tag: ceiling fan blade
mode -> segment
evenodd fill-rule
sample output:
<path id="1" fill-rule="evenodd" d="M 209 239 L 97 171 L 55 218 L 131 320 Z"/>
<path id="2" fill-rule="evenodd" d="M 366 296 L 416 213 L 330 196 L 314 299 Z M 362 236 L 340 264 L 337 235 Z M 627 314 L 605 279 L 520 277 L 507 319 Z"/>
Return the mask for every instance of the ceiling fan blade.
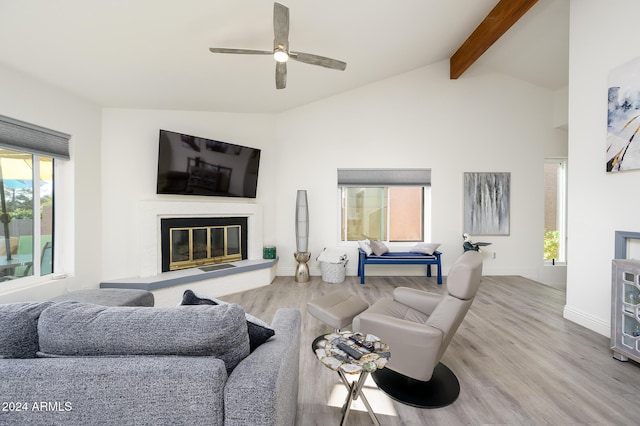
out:
<path id="1" fill-rule="evenodd" d="M 272 55 L 274 52 L 270 51 L 257 50 L 247 49 L 223 48 L 209 48 L 210 52 L 214 53 L 218 53 L 241 54 L 245 54 L 266 55 Z"/>
<path id="2" fill-rule="evenodd" d="M 273 21 L 274 29 L 274 48 L 281 46 L 288 51 L 289 21 L 289 9 L 285 6 L 276 2 L 274 5 L 274 17 L 273 15 L 274 23 Z"/>
<path id="3" fill-rule="evenodd" d="M 345 70 L 347 65 L 345 62 L 330 58 L 324 57 L 317 55 L 300 52 L 289 52 L 290 58 L 295 60 L 301 62 L 309 64 L 322 66 L 327 68 L 339 70 Z"/>
<path id="4" fill-rule="evenodd" d="M 284 62 L 277 62 L 276 65 L 276 88 L 279 89 L 284 89 L 286 86 L 287 70 L 286 63 Z"/>

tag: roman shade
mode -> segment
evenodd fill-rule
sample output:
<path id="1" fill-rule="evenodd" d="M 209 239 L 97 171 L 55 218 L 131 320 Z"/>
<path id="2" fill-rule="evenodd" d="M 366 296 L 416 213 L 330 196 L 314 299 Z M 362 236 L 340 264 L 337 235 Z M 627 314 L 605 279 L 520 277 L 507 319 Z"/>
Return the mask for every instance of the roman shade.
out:
<path id="1" fill-rule="evenodd" d="M 360 187 L 371 186 L 430 186 L 431 180 L 431 169 L 368 169 L 337 169 L 338 179 L 338 186 L 356 186 Z"/>
<path id="2" fill-rule="evenodd" d="M 39 155 L 49 156 L 54 158 L 67 160 L 70 158 L 69 153 L 69 143 L 70 135 L 0 115 L 0 147 L 8 149 L 21 151 Z"/>

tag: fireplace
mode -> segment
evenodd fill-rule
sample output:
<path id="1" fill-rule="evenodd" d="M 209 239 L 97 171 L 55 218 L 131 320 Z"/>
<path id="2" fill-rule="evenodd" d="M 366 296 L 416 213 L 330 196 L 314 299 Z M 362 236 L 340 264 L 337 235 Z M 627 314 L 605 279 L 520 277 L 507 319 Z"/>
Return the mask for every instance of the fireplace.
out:
<path id="1" fill-rule="evenodd" d="M 201 290 L 208 293 L 213 297 L 249 290 L 270 284 L 276 277 L 277 260 L 263 260 L 263 215 L 262 206 L 255 202 L 220 202 L 204 201 L 200 198 L 188 197 L 178 199 L 161 197 L 148 200 L 140 200 L 139 205 L 138 224 L 140 247 L 139 255 L 129 259 L 132 266 L 139 268 L 139 273 L 132 273 L 128 278 L 108 277 L 100 284 L 101 288 L 125 288 L 142 289 L 154 292 L 157 306 L 169 306 L 181 297 L 184 290 L 189 286 L 195 291 Z M 246 259 L 230 263 L 220 263 L 207 266 L 171 271 L 166 268 L 162 272 L 162 220 L 172 218 L 239 218 L 246 219 L 246 226 L 242 228 L 241 250 L 243 257 L 246 249 Z"/>
<path id="2" fill-rule="evenodd" d="M 180 217 L 161 219 L 161 246 L 162 272 L 232 262 L 247 259 L 247 217 Z"/>
<path id="3" fill-rule="evenodd" d="M 167 268 L 163 272 L 161 223 L 163 219 L 179 218 L 246 218 L 247 226 L 243 231 L 244 236 L 247 237 L 247 244 L 242 243 L 247 253 L 247 257 L 242 262 L 261 259 L 263 254 L 263 214 L 261 205 L 253 202 L 219 202 L 203 201 L 199 198 L 186 197 L 185 199 L 165 199 L 141 200 L 139 208 L 139 220 L 140 248 L 139 257 L 135 259 L 139 269 L 139 276 L 146 279 L 169 273 Z M 203 272 L 198 267 L 171 272 L 174 276 L 176 272 L 181 272 L 180 277 L 192 272 L 196 274 Z M 211 267 L 221 267 L 233 264 L 225 264 L 211 265 Z"/>

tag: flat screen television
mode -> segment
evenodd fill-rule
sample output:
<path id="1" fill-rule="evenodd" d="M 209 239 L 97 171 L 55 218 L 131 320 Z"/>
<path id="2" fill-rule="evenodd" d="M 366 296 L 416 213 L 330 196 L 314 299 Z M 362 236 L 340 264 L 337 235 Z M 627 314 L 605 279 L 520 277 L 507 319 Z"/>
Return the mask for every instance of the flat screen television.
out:
<path id="1" fill-rule="evenodd" d="M 157 194 L 195 195 L 256 198 L 259 163 L 261 151 L 257 149 L 200 137 L 193 136 L 161 129 L 159 133 L 159 148 L 157 182 Z"/>

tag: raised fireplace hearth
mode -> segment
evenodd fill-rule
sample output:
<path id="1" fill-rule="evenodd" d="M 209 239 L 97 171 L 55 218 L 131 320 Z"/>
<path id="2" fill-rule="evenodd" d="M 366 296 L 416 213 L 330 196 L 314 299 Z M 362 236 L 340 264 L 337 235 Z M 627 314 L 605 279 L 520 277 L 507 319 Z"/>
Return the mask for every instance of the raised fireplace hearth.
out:
<path id="1" fill-rule="evenodd" d="M 270 284 L 275 278 L 278 259 L 263 259 L 263 213 L 261 204 L 253 202 L 217 202 L 187 197 L 183 199 L 160 198 L 140 201 L 138 218 L 140 245 L 140 252 L 135 262 L 139 267 L 139 273 L 133 276 L 123 277 L 110 277 L 101 282 L 100 288 L 123 288 L 142 289 L 155 292 L 156 306 L 173 306 L 186 289 L 199 290 L 212 297 L 244 291 Z M 161 219 L 178 218 L 207 218 L 243 217 L 247 219 L 247 245 L 247 259 L 230 263 L 232 267 L 220 266 L 220 269 L 204 270 L 206 266 L 162 272 L 161 227 Z M 230 264 L 217 264 L 213 266 Z"/>
<path id="2" fill-rule="evenodd" d="M 247 259 L 247 236 L 248 232 L 247 217 L 177 217 L 179 218 L 161 218 L 161 246 L 162 272 L 221 264 Z"/>

